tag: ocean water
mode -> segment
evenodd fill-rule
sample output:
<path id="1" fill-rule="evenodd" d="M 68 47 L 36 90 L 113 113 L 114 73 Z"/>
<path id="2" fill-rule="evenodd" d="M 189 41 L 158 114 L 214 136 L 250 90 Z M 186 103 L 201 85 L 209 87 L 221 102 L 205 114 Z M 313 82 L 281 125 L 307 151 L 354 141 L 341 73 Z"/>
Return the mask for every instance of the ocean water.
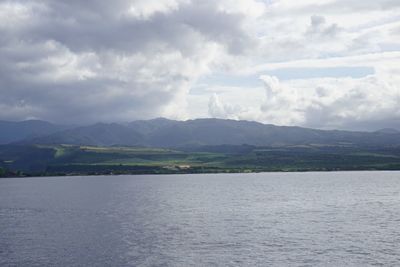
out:
<path id="1" fill-rule="evenodd" d="M 87 177 L 0 179 L 0 266 L 400 266 L 400 172 L 342 172 L 316 173 L 211 174 L 187 175 L 162 175 Z"/>

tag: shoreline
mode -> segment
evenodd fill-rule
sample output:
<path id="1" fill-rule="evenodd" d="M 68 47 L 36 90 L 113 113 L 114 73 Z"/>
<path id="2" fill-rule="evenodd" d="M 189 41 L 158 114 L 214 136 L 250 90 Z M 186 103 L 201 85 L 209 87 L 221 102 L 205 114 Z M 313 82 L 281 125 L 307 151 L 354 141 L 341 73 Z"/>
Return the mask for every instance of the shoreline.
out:
<path id="1" fill-rule="evenodd" d="M 85 176 L 89 177 L 104 176 L 130 176 L 159 175 L 185 175 L 208 174 L 248 174 L 271 173 L 323 173 L 346 172 L 399 172 L 400 169 L 347 169 L 325 170 L 312 169 L 310 170 L 271 170 L 249 171 L 237 171 L 199 172 L 168 172 L 162 173 L 158 172 L 150 173 L 94 173 L 77 173 L 55 174 L 25 174 L 18 176 L 1 176 L 0 179 L 21 178 L 45 178 L 52 177 L 56 178 L 69 177 L 74 177 Z"/>

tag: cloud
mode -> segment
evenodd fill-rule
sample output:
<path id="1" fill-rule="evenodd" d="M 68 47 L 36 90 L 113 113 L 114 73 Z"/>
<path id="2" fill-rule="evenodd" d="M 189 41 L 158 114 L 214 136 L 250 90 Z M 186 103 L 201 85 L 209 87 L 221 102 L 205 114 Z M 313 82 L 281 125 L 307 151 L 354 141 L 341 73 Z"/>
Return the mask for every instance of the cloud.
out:
<path id="1" fill-rule="evenodd" d="M 357 12 L 362 13 L 366 12 L 385 11 L 400 8 L 399 1 L 395 0 L 382 0 L 378 1 L 372 0 L 366 0 L 362 1 L 356 0 L 318 0 L 320 1 L 312 0 L 306 0 L 295 2 L 291 0 L 281 0 L 279 1 L 272 1 L 272 8 L 277 11 L 285 10 L 291 13 L 297 14 L 310 13 L 314 13 L 335 14 L 339 13 L 341 14 L 348 13 L 353 14 Z"/>
<path id="2" fill-rule="evenodd" d="M 242 113 L 241 107 L 238 105 L 232 105 L 224 103 L 221 101 L 217 94 L 214 93 L 210 98 L 208 104 L 208 111 L 210 116 L 215 118 L 230 119 L 238 119 L 240 114 L 241 113 Z"/>
<path id="3" fill-rule="evenodd" d="M 325 129 L 372 130 L 388 127 L 396 128 L 400 119 L 400 91 L 395 82 L 386 82 L 386 77 L 380 77 L 378 73 L 360 78 L 345 77 L 341 78 L 324 78 L 304 79 L 281 82 L 275 76 L 262 75 L 260 79 L 264 85 L 264 97 L 258 102 L 246 103 L 238 101 L 225 103 L 216 93 L 209 100 L 209 113 L 212 117 L 221 118 L 253 120 L 280 125 L 298 125 L 306 127 Z"/>
<path id="4" fill-rule="evenodd" d="M 398 11 L 400 7 L 399 1 L 387 0 L 380 1 L 308 0 L 294 2 L 287 0 L 272 1 L 250 0 L 170 0 L 62 1 L 48 0 L 0 1 L 0 119 L 18 120 L 32 118 L 68 123 L 89 123 L 99 121 L 128 121 L 162 116 L 180 119 L 209 116 L 223 118 L 255 120 L 270 123 L 296 125 L 324 128 L 370 129 L 380 126 L 389 127 L 398 120 L 398 100 L 400 80 L 400 70 L 398 66 L 400 47 Z"/>
<path id="5" fill-rule="evenodd" d="M 327 25 L 325 17 L 317 15 L 314 15 L 310 17 L 311 23 L 306 33 L 309 39 L 310 38 L 314 39 L 315 38 L 327 38 L 325 37 L 331 38 L 335 37 L 339 33 L 341 29 L 335 24 Z"/>
<path id="6" fill-rule="evenodd" d="M 370 130 L 382 128 L 386 123 L 386 127 L 397 127 L 397 123 L 400 119 L 400 96 L 398 87 L 393 86 L 378 75 L 372 75 L 358 79 L 345 78 L 333 80 L 328 79 L 319 81 L 324 91 L 325 95 L 315 97 L 304 107 L 304 125 L 311 127 L 326 128 L 336 128 L 349 129 Z"/>
<path id="7" fill-rule="evenodd" d="M 301 98 L 298 91 L 294 88 L 286 86 L 280 83 L 278 79 L 273 76 L 263 75 L 259 77 L 264 83 L 266 98 L 260 109 L 261 110 L 260 119 L 265 122 L 269 123 L 287 125 L 294 125 L 298 124 L 303 123 L 302 118 L 301 109 L 304 104 L 304 99 Z"/>
<path id="8" fill-rule="evenodd" d="M 395 127 L 399 120 L 400 70 L 397 63 L 399 59 L 400 40 L 395 33 L 399 30 L 398 13 L 398 1 L 343 1 L 339 0 L 315 1 L 310 0 L 297 2 L 283 0 L 271 2 L 261 22 L 259 51 L 254 53 L 259 57 L 254 60 L 255 64 L 241 64 L 241 70 L 236 72 L 249 77 L 259 75 L 264 84 L 265 96 L 262 102 L 244 103 L 240 97 L 229 101 L 230 105 L 239 105 L 236 114 L 229 114 L 230 117 L 244 118 L 282 125 L 296 125 L 328 129 L 337 128 L 357 130 L 374 130 L 386 127 Z M 224 100 L 227 94 L 223 93 L 218 96 Z M 274 75 L 286 78 L 281 82 Z M 249 90 L 243 88 L 243 96 Z"/>
<path id="9" fill-rule="evenodd" d="M 400 89 L 393 84 L 385 82 L 385 79 L 376 75 L 370 75 L 362 78 L 325 78 L 301 80 L 292 81 L 288 83 L 281 84 L 276 77 L 265 76 L 261 76 L 266 90 L 266 100 L 262 105 L 258 120 L 270 123 L 289 125 L 300 125 L 313 128 L 366 130 L 377 129 L 387 126 L 396 127 L 396 122 L 400 121 Z"/>
<path id="10" fill-rule="evenodd" d="M 2 1 L 0 11 L 0 33 L 3 37 L 0 42 L 0 95 L 1 119 L 16 119 L 37 118 L 54 121 L 81 123 L 97 121 L 122 121 L 159 116 L 167 116 L 173 118 L 184 118 L 186 114 L 186 96 L 192 84 L 202 75 L 211 71 L 214 65 L 223 62 L 222 58 L 239 56 L 250 49 L 253 41 L 243 27 L 246 16 L 239 9 L 227 10 L 220 2 L 188 0 L 146 1 L 139 0 L 133 1 L 33 1 Z"/>

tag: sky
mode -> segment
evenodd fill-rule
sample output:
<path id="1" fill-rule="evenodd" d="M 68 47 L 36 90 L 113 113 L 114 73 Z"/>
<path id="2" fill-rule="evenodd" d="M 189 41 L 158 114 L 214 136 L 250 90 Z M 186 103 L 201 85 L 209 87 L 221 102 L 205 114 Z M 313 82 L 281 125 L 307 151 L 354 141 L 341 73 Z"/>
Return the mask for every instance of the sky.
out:
<path id="1" fill-rule="evenodd" d="M 250 120 L 280 125 L 290 125 L 326 129 L 366 130 L 371 131 L 383 128 L 400 128 L 400 0 L 145 0 L 67 0 L 22 0 L 0 1 L 0 120 L 40 119 L 63 124 L 85 124 L 99 122 L 123 122 L 160 117 L 182 120 L 209 117 L 242 120 Z"/>

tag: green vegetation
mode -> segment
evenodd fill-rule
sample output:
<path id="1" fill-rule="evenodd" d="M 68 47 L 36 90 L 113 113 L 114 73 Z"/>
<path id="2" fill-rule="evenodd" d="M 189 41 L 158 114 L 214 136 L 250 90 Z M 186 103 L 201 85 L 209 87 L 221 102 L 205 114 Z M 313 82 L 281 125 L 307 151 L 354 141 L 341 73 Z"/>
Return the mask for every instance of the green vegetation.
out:
<path id="1" fill-rule="evenodd" d="M 187 173 L 248 172 L 279 171 L 320 171 L 343 170 L 400 170 L 400 148 L 396 147 L 377 148 L 373 147 L 338 146 L 310 145 L 269 147 L 241 146 L 210 146 L 188 147 L 184 149 L 171 149 L 136 147 L 106 147 L 63 145 L 2 145 L 0 149 L 0 177 L 21 176 L 68 175 L 126 174 L 154 174 Z"/>

